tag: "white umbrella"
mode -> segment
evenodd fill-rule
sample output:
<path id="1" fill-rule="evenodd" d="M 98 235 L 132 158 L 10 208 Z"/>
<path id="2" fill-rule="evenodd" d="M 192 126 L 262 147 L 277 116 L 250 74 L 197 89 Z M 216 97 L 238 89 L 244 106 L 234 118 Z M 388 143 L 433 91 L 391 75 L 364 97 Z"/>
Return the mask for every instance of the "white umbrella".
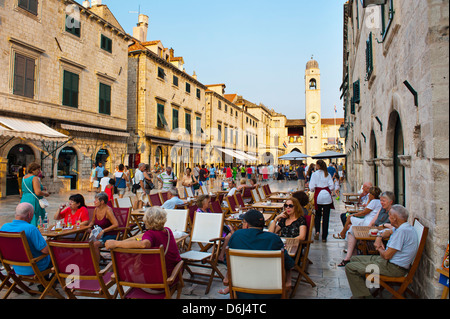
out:
<path id="1" fill-rule="evenodd" d="M 320 153 L 311 157 L 314 159 L 324 159 L 338 158 L 342 158 L 346 157 L 346 154 L 341 153 L 333 151 L 327 151 Z"/>
<path id="2" fill-rule="evenodd" d="M 290 153 L 282 156 L 277 159 L 284 160 L 300 160 L 308 158 L 309 156 L 305 154 L 301 153 L 297 151 L 294 151 Z"/>

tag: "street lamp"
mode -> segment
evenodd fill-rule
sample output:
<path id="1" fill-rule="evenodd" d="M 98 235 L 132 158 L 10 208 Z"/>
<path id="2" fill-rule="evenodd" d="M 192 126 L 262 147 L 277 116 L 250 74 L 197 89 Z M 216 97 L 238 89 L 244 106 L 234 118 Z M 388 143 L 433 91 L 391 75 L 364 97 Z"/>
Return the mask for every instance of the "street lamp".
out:
<path id="1" fill-rule="evenodd" d="M 339 134 L 341 138 L 345 138 L 347 134 L 347 128 L 348 127 L 344 126 L 344 124 L 341 124 L 341 125 L 339 129 Z"/>

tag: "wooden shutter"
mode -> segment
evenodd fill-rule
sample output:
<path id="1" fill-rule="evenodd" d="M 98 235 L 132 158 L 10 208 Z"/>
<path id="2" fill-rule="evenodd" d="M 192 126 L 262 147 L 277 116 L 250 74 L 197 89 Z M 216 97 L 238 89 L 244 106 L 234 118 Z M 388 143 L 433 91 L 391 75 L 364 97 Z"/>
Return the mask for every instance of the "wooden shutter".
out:
<path id="1" fill-rule="evenodd" d="M 102 83 L 100 83 L 100 88 L 99 107 L 99 113 L 110 115 L 111 99 L 111 87 Z"/>
<path id="2" fill-rule="evenodd" d="M 358 79 L 357 81 L 353 83 L 353 95 L 354 103 L 360 103 L 360 82 Z"/>
<path id="3" fill-rule="evenodd" d="M 366 42 L 366 71 L 367 79 L 369 79 L 372 73 L 373 69 L 373 59 L 372 40 L 372 32 L 370 32 L 368 39 Z"/>
<path id="4" fill-rule="evenodd" d="M 15 58 L 14 77 L 13 94 L 34 98 L 35 69 L 35 60 L 31 58 L 26 57 L 16 53 Z"/>

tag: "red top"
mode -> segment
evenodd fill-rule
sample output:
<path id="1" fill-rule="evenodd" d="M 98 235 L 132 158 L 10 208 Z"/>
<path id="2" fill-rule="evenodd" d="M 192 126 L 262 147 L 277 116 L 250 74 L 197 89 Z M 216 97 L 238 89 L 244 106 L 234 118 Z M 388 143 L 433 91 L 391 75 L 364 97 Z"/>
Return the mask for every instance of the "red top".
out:
<path id="1" fill-rule="evenodd" d="M 113 196 L 112 191 L 113 187 L 109 187 L 107 186 L 104 191 L 108 196 L 108 200 L 111 201 L 113 201 Z"/>
<path id="2" fill-rule="evenodd" d="M 152 249 L 159 248 L 161 244 L 166 249 L 168 237 L 168 231 L 170 234 L 170 240 L 168 249 L 165 258 L 166 265 L 167 271 L 167 276 L 170 277 L 174 268 L 181 259 L 179 251 L 174 236 L 172 232 L 169 228 L 164 228 L 166 229 L 161 231 L 153 230 L 148 230 L 143 234 L 142 240 L 150 240 Z"/>
<path id="3" fill-rule="evenodd" d="M 83 206 L 84 207 L 80 207 L 73 215 L 71 208 L 69 207 L 65 208 L 61 213 L 60 211 L 60 216 L 64 218 L 64 223 L 67 225 L 69 215 L 70 217 L 71 215 L 71 220 L 72 224 L 75 224 L 78 220 L 82 221 L 80 222 L 89 221 L 89 214 L 87 208 Z"/>

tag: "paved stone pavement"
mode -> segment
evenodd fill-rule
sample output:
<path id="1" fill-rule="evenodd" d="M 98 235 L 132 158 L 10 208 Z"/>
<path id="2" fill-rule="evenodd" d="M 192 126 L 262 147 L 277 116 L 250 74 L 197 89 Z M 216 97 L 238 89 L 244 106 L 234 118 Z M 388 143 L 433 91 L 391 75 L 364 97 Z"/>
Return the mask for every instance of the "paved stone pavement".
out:
<path id="1" fill-rule="evenodd" d="M 346 247 L 346 242 L 342 240 L 337 240 L 332 237 L 334 233 L 338 232 L 343 228 L 339 217 L 340 213 L 343 209 L 343 202 L 335 200 L 336 210 L 331 211 L 328 240 L 325 243 L 320 240 L 313 243 L 310 250 L 309 259 L 314 263 L 309 266 L 308 271 L 311 279 L 316 283 L 316 287 L 313 288 L 307 283 L 302 282 L 299 286 L 294 299 L 347 299 L 351 297 L 351 292 L 349 288 L 344 269 L 336 266 L 343 259 L 344 255 L 343 251 Z M 205 295 L 205 286 L 185 282 L 181 299 L 228 299 L 229 295 L 225 296 L 218 294 L 218 290 L 224 287 L 220 280 L 215 279 L 208 295 Z M 8 198 L 0 201 L 0 226 L 6 222 L 10 222 L 14 217 L 14 209 L 19 201 L 19 196 L 9 196 Z M 48 209 L 49 215 L 52 215 L 58 205 L 68 200 L 69 195 L 77 192 L 73 192 L 62 194 L 53 194 L 48 198 L 50 205 Z M 296 188 L 296 181 L 271 181 L 270 184 L 272 191 L 277 191 L 290 190 Z M 12 294 L 9 298 L 18 298 L 22 299 L 31 298 L 35 298 L 24 293 L 20 295 Z M 87 202 L 93 201 L 94 193 L 83 192 Z M 223 264 L 219 266 L 224 275 L 226 272 L 226 268 Z M 346 187 L 344 184 L 340 192 L 346 192 Z M 189 276 L 186 272 L 183 277 L 187 278 Z M 3 293 L 4 292 L 0 292 L 0 297 Z M 51 221 L 52 216 L 49 216 Z"/>

